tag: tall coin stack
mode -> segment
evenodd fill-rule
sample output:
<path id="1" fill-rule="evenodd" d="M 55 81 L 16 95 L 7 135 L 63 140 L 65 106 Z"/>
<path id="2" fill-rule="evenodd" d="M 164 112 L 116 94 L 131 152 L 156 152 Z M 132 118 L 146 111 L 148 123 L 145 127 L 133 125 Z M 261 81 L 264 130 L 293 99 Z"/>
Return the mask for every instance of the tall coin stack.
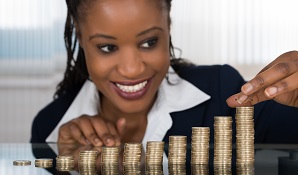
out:
<path id="1" fill-rule="evenodd" d="M 138 162 L 138 164 L 132 163 L 134 164 L 127 164 L 126 162 L 123 166 L 123 175 L 141 175 L 141 166 Z"/>
<path id="2" fill-rule="evenodd" d="M 123 163 L 126 164 L 140 164 L 141 160 L 142 152 L 142 144 L 140 143 L 125 143 L 124 148 L 123 159 Z"/>
<path id="3" fill-rule="evenodd" d="M 116 174 L 114 175 L 119 174 L 119 166 L 118 168 L 119 162 L 119 156 L 121 148 L 116 146 L 112 147 L 102 147 L 101 156 L 101 170 L 102 174 L 110 174 L 108 175 Z"/>
<path id="4" fill-rule="evenodd" d="M 214 165 L 227 165 L 231 166 L 232 156 L 232 117 L 230 116 L 215 116 L 214 119 Z"/>
<path id="5" fill-rule="evenodd" d="M 209 165 L 207 164 L 192 164 L 191 167 L 191 174 L 194 175 L 209 175 Z"/>
<path id="6" fill-rule="evenodd" d="M 186 162 L 187 143 L 187 136 L 169 136 L 169 145 L 168 162 L 170 164 L 185 164 Z"/>
<path id="7" fill-rule="evenodd" d="M 191 163 L 194 164 L 208 164 L 209 162 L 209 150 L 210 132 L 210 128 L 208 127 L 192 127 L 192 134 L 191 153 Z"/>
<path id="8" fill-rule="evenodd" d="M 97 169 L 96 165 L 97 157 L 99 153 L 98 151 L 94 150 L 81 150 L 79 154 L 79 159 L 78 163 L 79 169 L 79 173 L 82 175 L 97 174 Z"/>
<path id="9" fill-rule="evenodd" d="M 75 156 L 71 155 L 58 155 L 56 158 L 56 167 L 57 171 L 73 171 L 74 169 L 75 162 L 74 160 Z"/>
<path id="10" fill-rule="evenodd" d="M 224 165 L 216 164 L 218 165 L 214 165 L 214 175 L 232 175 L 232 170 L 231 165 Z M 246 175 L 244 174 L 238 174 L 241 175 Z"/>
<path id="11" fill-rule="evenodd" d="M 163 164 L 146 164 L 145 171 L 146 169 L 145 174 L 148 175 L 161 175 L 165 174 L 163 172 Z"/>
<path id="12" fill-rule="evenodd" d="M 237 164 L 236 168 L 236 172 L 237 174 L 246 175 L 255 175 L 254 165 L 252 164 Z"/>
<path id="13" fill-rule="evenodd" d="M 254 107 L 237 107 L 236 110 L 236 116 L 235 114 L 236 122 L 236 160 L 237 164 L 253 164 L 254 162 L 254 118 L 253 120 L 254 112 Z"/>
<path id="14" fill-rule="evenodd" d="M 169 164 L 168 168 L 169 172 L 169 175 L 186 175 L 186 165 L 184 164 Z"/>

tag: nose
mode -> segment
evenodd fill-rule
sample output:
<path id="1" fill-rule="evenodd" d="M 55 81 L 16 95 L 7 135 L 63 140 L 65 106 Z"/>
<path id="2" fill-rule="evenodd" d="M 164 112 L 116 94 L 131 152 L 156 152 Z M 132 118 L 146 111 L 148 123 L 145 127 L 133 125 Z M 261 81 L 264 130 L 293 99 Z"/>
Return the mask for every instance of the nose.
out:
<path id="1" fill-rule="evenodd" d="M 132 79 L 137 77 L 143 73 L 145 69 L 145 64 L 141 54 L 138 50 L 137 48 L 125 48 L 127 49 L 123 49 L 119 52 L 121 52 L 117 68 L 118 68 L 118 72 L 124 77 Z"/>

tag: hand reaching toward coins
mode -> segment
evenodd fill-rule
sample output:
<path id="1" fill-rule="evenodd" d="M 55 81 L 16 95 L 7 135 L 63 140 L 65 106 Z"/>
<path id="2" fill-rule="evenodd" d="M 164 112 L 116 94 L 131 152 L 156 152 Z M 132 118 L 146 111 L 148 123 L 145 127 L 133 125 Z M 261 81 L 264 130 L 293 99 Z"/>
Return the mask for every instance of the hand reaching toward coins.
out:
<path id="1" fill-rule="evenodd" d="M 242 86 L 241 92 L 232 96 L 227 99 L 227 104 L 231 107 L 244 106 L 248 106 L 256 104 L 263 101 L 269 100 L 273 100 L 281 104 L 291 106 L 298 107 L 298 51 L 291 51 L 283 54 L 278 57 L 272 62 L 263 69 L 251 80 Z"/>
<path id="2" fill-rule="evenodd" d="M 78 143 L 83 145 L 104 146 L 102 145 L 109 146 L 119 146 L 121 143 L 121 137 L 124 133 L 126 120 L 123 118 L 118 119 L 116 126 L 111 122 L 104 119 L 100 115 L 92 116 L 83 115 L 62 125 L 59 129 L 59 133 L 58 144 L 73 144 Z"/>

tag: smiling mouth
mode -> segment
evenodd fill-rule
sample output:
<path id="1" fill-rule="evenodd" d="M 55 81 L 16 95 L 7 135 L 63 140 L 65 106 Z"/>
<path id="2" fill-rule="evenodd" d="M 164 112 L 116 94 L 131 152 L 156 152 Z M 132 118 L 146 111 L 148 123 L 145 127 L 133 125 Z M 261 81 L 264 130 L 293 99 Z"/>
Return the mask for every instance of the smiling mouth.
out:
<path id="1" fill-rule="evenodd" d="M 128 93 L 132 93 L 137 92 L 143 90 L 148 82 L 148 80 L 145 81 L 134 85 L 123 85 L 116 83 L 115 83 L 118 88 L 122 91 Z"/>

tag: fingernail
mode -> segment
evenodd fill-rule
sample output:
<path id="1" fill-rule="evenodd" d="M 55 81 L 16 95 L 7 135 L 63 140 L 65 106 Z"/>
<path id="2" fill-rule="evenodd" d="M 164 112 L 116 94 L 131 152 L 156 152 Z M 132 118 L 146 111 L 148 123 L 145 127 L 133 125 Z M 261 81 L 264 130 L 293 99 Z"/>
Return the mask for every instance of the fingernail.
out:
<path id="1" fill-rule="evenodd" d="M 85 139 L 86 144 L 89 145 L 91 144 L 91 141 L 90 143 L 88 139 Z"/>
<path id="2" fill-rule="evenodd" d="M 266 89 L 265 92 L 268 97 L 271 96 L 272 96 L 278 92 L 278 89 L 275 87 L 270 87 Z"/>
<path id="3" fill-rule="evenodd" d="M 241 97 L 237 99 L 237 101 L 240 105 L 241 104 L 249 97 L 245 95 L 242 95 Z"/>
<path id="4" fill-rule="evenodd" d="M 246 94 L 252 91 L 253 90 L 253 86 L 249 83 L 245 83 L 247 84 L 243 85 L 242 89 L 245 94 L 246 92 Z"/>
<path id="5" fill-rule="evenodd" d="M 98 138 L 95 138 L 94 141 L 98 146 L 101 142 Z"/>
<path id="6" fill-rule="evenodd" d="M 106 139 L 106 143 L 109 144 L 113 144 L 114 143 L 113 139 L 109 137 L 109 138 Z"/>

